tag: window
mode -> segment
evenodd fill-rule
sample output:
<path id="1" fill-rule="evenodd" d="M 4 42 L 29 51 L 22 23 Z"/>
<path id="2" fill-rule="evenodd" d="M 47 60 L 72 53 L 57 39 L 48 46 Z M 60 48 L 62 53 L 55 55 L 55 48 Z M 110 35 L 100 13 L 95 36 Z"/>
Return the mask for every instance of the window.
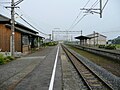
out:
<path id="1" fill-rule="evenodd" d="M 29 39 L 27 35 L 23 35 L 22 38 L 22 44 L 25 45 L 29 45 Z"/>

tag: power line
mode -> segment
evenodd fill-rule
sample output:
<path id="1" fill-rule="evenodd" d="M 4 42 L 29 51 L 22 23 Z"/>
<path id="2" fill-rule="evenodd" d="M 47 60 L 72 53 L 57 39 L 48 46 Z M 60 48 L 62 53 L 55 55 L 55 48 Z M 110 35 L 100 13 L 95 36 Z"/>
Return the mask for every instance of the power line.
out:
<path id="1" fill-rule="evenodd" d="M 76 22 L 78 23 L 75 23 L 79 16 L 80 15 L 77 16 L 73 23 L 74 23 L 76 24 L 72 24 L 70 28 L 71 29 L 72 28 L 73 29 L 85 16 L 89 14 L 85 14 Z M 92 4 L 92 5 L 90 9 L 89 10 L 88 8 L 86 13 L 90 12 L 91 13 L 92 8 L 93 8 L 98 5 L 99 1 L 97 0 Z M 91 0 L 88 0 L 88 1 L 83 8 L 84 9 L 90 1 Z M 82 10 L 80 13 L 81 15 Z"/>
<path id="2" fill-rule="evenodd" d="M 26 20 L 24 18 L 14 11 L 15 12 L 14 15 L 16 14 L 18 16 L 26 23 L 34 29 L 44 35 L 50 36 L 48 35 L 50 34 L 46 34 L 42 32 L 35 27 Z M 20 0 L 16 2 L 15 1 L 14 5 L 18 5 L 19 3 L 23 1 L 24 0 Z M 8 10 L 11 11 L 9 9 L 2 5 L 4 7 Z M 43 29 L 39 27 L 42 31 Z"/>
<path id="3" fill-rule="evenodd" d="M 44 35 L 50 36 L 48 35 L 50 34 L 46 34 L 42 32 L 35 27 L 26 20 L 21 16 L 17 13 L 16 12 L 14 13 L 18 16 L 26 23 L 34 29 Z M 44 30 L 42 28 L 39 29 Z M 5 8 L 8 10 L 10 9 Z"/>
<path id="4" fill-rule="evenodd" d="M 96 6 L 99 2 L 100 1 L 96 0 L 95 3 L 92 3 L 94 4 L 90 7 L 92 8 Z"/>
<path id="5" fill-rule="evenodd" d="M 14 13 L 17 15 L 25 22 L 33 28 L 42 34 L 43 34 L 48 36 L 49 35 L 42 32 L 35 27 L 26 20 L 21 16 L 17 13 Z M 44 30 L 42 28 L 39 29 Z"/>
<path id="6" fill-rule="evenodd" d="M 101 0 L 98 2 L 99 1 L 97 0 L 92 6 L 92 7 L 87 9 L 83 8 L 80 10 L 86 10 L 86 13 L 90 13 L 94 14 L 95 13 L 100 15 L 100 18 L 102 18 L 102 14 L 103 10 L 107 4 L 108 2 L 108 0 L 106 0 L 105 4 L 104 5 L 103 7 L 102 4 L 102 0 Z M 97 6 L 97 5 L 99 2 L 100 3 L 100 7 L 97 9 L 93 8 L 96 6 Z M 99 10 L 99 12 L 97 11 L 95 10 Z"/>
<path id="7" fill-rule="evenodd" d="M 43 30 L 43 31 L 46 31 L 42 28 L 40 26 L 38 27 L 38 24 L 36 24 L 35 22 L 33 22 L 34 20 L 21 9 L 18 9 L 20 13 L 21 12 L 22 13 L 22 17 L 23 15 L 27 17 L 27 21 L 29 19 L 30 22 L 32 21 L 33 24 L 34 24 L 35 26 L 37 26 L 39 29 Z M 44 35 L 49 35 L 49 34 L 46 34 L 44 33 Z M 42 33 L 43 34 L 43 32 Z M 22 12 L 21 11 L 22 11 Z M 41 31 L 40 31 L 41 32 Z"/>
<path id="8" fill-rule="evenodd" d="M 108 0 L 107 0 L 104 5 L 102 9 L 103 10 L 107 4 L 108 2 Z"/>
<path id="9" fill-rule="evenodd" d="M 85 14 L 77 21 L 78 22 L 74 24 L 74 27 L 73 25 L 71 29 L 73 29 L 83 18 L 87 15 L 89 14 Z"/>
<path id="10" fill-rule="evenodd" d="M 24 0 L 18 0 L 19 3 L 15 4 L 14 0 L 11 0 L 11 6 L 5 7 L 7 8 L 11 8 L 11 32 L 10 41 L 11 39 L 10 44 L 11 42 L 10 47 L 10 51 L 12 56 L 14 57 L 15 55 L 15 17 L 14 19 L 15 12 L 15 8 L 19 8 L 16 6 Z"/>
<path id="11" fill-rule="evenodd" d="M 85 10 L 87 11 L 83 13 L 92 13 L 92 14 L 94 13 L 90 10 L 101 10 L 99 9 L 92 9 L 99 4 L 99 1 L 97 0 L 92 4 L 93 5 L 89 8 L 83 8 L 80 10 Z"/>
<path id="12" fill-rule="evenodd" d="M 77 16 L 68 30 L 70 30 L 76 21 L 79 17 L 82 12 L 83 11 L 80 11 Z M 90 1 L 91 0 L 88 0 L 84 6 L 85 8 L 87 6 Z"/>

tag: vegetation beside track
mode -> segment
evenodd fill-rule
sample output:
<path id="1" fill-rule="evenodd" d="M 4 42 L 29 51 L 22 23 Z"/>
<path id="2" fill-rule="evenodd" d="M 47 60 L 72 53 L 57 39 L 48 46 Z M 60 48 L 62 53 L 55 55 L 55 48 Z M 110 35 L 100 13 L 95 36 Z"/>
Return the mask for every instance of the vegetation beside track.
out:
<path id="1" fill-rule="evenodd" d="M 43 46 L 54 46 L 58 44 L 58 42 L 52 41 L 53 42 L 49 42 L 43 43 Z"/>
<path id="2" fill-rule="evenodd" d="M 107 45 L 98 45 L 98 48 L 100 48 L 112 50 L 120 50 L 120 44 L 109 44 Z"/>
<path id="3" fill-rule="evenodd" d="M 119 73 L 120 69 L 120 62 L 114 61 L 116 60 L 108 59 L 108 58 L 97 55 L 94 54 L 89 52 L 77 49 L 73 47 L 70 46 L 68 47 L 72 49 L 81 55 L 87 58 L 98 65 L 104 68 L 115 75 L 119 77 L 120 77 L 120 71 Z"/>

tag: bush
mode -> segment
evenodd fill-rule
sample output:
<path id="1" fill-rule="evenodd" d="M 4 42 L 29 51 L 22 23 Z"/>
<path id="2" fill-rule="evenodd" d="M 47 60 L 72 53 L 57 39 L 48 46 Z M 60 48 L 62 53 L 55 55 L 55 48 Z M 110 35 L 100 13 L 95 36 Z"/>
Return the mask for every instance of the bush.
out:
<path id="1" fill-rule="evenodd" d="M 116 48 L 120 48 L 120 44 L 116 44 Z"/>
<path id="2" fill-rule="evenodd" d="M 14 57 L 10 56 L 8 56 L 5 58 L 11 61 L 14 60 Z"/>
<path id="3" fill-rule="evenodd" d="M 54 46 L 58 44 L 57 42 L 46 42 L 48 43 L 43 43 L 43 46 Z"/>
<path id="4" fill-rule="evenodd" d="M 2 54 L 0 54 L 0 65 L 5 64 L 8 62 L 9 62 L 15 59 L 13 58 L 15 57 L 10 56 L 4 57 L 4 55 Z"/>
<path id="5" fill-rule="evenodd" d="M 102 48 L 114 50 L 116 49 L 116 46 L 114 45 L 109 44 L 109 45 L 104 46 L 106 45 L 99 45 L 99 48 Z"/>
<path id="6" fill-rule="evenodd" d="M 3 54 L 0 54 L 0 65 L 4 64 L 5 62 Z"/>
<path id="7" fill-rule="evenodd" d="M 115 45 L 110 45 L 112 44 L 105 46 L 105 49 L 109 49 L 113 50 L 117 48 L 116 47 Z"/>
<path id="8" fill-rule="evenodd" d="M 57 42 L 50 42 L 49 41 L 48 46 L 53 46 L 57 45 Z"/>
<path id="9" fill-rule="evenodd" d="M 100 45 L 97 47 L 101 48 L 105 48 L 105 45 Z"/>

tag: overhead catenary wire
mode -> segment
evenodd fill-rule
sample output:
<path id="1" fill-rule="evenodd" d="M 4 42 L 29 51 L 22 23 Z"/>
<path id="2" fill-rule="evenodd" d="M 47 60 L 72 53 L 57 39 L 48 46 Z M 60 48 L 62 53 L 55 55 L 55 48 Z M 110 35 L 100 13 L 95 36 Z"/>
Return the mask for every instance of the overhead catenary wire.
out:
<path id="1" fill-rule="evenodd" d="M 77 21 L 78 17 L 80 16 L 81 13 L 82 13 L 82 11 L 80 11 L 80 14 L 75 19 L 74 21 L 70 28 L 69 28 L 69 30 L 74 28 L 85 16 L 89 14 L 85 14 Z M 97 0 L 92 5 L 88 12 L 91 11 L 92 8 L 94 8 L 95 6 L 97 6 L 100 1 L 99 0 Z M 88 4 L 90 2 L 90 0 L 88 0 L 88 2 L 85 4 L 85 6 L 83 7 L 84 9 Z M 77 22 L 76 21 L 77 21 Z M 76 23 L 75 22 L 76 22 Z"/>
<path id="2" fill-rule="evenodd" d="M 108 2 L 108 0 L 107 0 L 104 5 L 102 9 L 103 10 L 107 4 Z"/>
<path id="3" fill-rule="evenodd" d="M 82 11 L 79 12 L 78 16 L 75 18 L 74 22 L 72 24 L 68 30 L 73 29 L 84 17 L 89 14 L 85 14 L 77 21 L 78 18 L 79 18 L 80 14 L 82 13 Z M 95 3 L 93 3 L 93 5 L 91 6 L 91 9 L 94 7 L 99 3 L 98 0 L 97 1 L 95 1 Z M 83 8 L 85 8 L 88 4 L 90 2 L 90 0 L 87 1 L 87 3 L 84 6 Z M 77 22 L 76 21 L 77 21 Z M 75 23 L 76 22 L 76 23 Z"/>
<path id="4" fill-rule="evenodd" d="M 73 25 L 71 29 L 73 29 L 83 18 L 87 15 L 89 14 L 84 14 L 74 25 L 74 27 Z"/>
<path id="5" fill-rule="evenodd" d="M 96 0 L 89 9 L 85 9 L 85 8 L 82 9 L 87 11 L 84 13 L 92 13 L 93 14 L 91 10 L 101 10 L 99 9 L 92 9 L 97 6 L 100 2 L 99 0 Z"/>
<path id="6" fill-rule="evenodd" d="M 91 8 L 94 8 L 99 2 L 100 1 L 96 0 L 94 4 L 93 2 L 93 6 L 92 4 Z"/>
<path id="7" fill-rule="evenodd" d="M 74 20 L 72 24 L 68 30 L 70 30 L 79 17 L 81 15 L 82 11 L 80 11 L 77 16 Z M 90 1 L 91 0 L 88 0 L 84 6 L 85 8 L 87 6 Z"/>
<path id="8" fill-rule="evenodd" d="M 102 14 L 103 10 L 107 4 L 108 2 L 108 0 L 105 0 L 104 6 L 102 8 L 102 0 L 96 0 L 96 2 L 90 7 L 92 8 L 87 9 L 83 8 L 82 10 L 86 10 L 86 14 L 87 13 L 95 14 L 94 13 L 100 14 L 100 18 L 102 18 Z M 100 2 L 100 8 L 93 8 L 98 5 Z M 97 10 L 101 11 L 99 12 L 95 10 Z"/>
<path id="9" fill-rule="evenodd" d="M 93 8 L 97 6 L 100 2 L 101 1 L 96 0 L 94 4 L 93 2 L 93 5 L 89 8 L 91 9 L 88 9 L 86 13 L 92 13 L 92 14 L 94 13 L 90 10 L 94 10 Z M 94 9 L 96 10 L 100 10 L 101 9 Z"/>

